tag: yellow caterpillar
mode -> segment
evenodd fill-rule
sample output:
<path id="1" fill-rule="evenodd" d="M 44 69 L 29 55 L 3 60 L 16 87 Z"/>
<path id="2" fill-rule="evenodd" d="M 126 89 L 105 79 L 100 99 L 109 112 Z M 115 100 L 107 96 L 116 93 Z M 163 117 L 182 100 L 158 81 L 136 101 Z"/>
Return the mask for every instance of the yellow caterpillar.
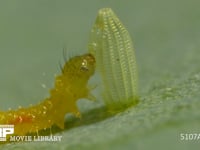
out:
<path id="1" fill-rule="evenodd" d="M 95 58 L 90 54 L 85 54 L 80 56 L 76 56 L 70 59 L 65 64 L 62 70 L 62 74 L 56 77 L 55 82 L 55 86 L 50 92 L 50 97 L 45 99 L 45 100 L 37 105 L 27 108 L 21 108 L 17 110 L 13 110 L 5 112 L 0 112 L 0 124 L 13 124 L 15 129 L 14 134 L 17 135 L 24 135 L 30 133 L 37 132 L 42 129 L 51 128 L 52 125 L 56 125 L 62 129 L 64 128 L 64 117 L 66 113 L 72 113 L 79 117 L 81 117 L 75 102 L 81 98 L 90 98 L 90 89 L 87 85 L 89 78 L 93 75 L 95 68 Z"/>

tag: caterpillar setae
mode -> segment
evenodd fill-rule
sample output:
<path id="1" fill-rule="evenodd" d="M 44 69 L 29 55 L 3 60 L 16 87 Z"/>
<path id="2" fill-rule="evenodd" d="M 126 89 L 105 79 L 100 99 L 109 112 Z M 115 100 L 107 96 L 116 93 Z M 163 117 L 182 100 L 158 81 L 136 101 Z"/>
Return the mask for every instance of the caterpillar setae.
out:
<path id="1" fill-rule="evenodd" d="M 128 108 L 131 104 L 135 104 L 138 102 L 137 81 L 137 70 L 136 61 L 135 57 L 134 50 L 131 38 L 127 30 L 119 19 L 112 10 L 111 8 L 103 8 L 99 10 L 99 11 L 94 24 L 91 31 L 88 47 L 90 52 L 94 55 L 96 60 L 97 70 L 100 74 L 103 82 L 104 91 L 103 93 L 105 105 L 111 110 L 114 109 Z"/>
<path id="2" fill-rule="evenodd" d="M 95 58 L 90 54 L 85 54 L 80 56 L 76 56 L 72 58 L 67 61 L 62 69 L 62 74 L 61 74 L 55 78 L 55 86 L 50 92 L 50 96 L 43 101 L 37 105 L 26 108 L 21 108 L 17 110 L 11 110 L 6 112 L 0 111 L 0 124 L 13 124 L 15 129 L 14 134 L 17 135 L 25 135 L 29 133 L 33 133 L 43 129 L 49 128 L 53 125 L 56 125 L 62 129 L 64 128 L 64 117 L 66 113 L 72 113 L 79 117 L 80 117 L 80 113 L 76 105 L 76 101 L 82 98 L 86 98 L 90 99 L 91 95 L 90 94 L 90 89 L 87 84 L 89 79 L 93 74 L 95 70 Z"/>

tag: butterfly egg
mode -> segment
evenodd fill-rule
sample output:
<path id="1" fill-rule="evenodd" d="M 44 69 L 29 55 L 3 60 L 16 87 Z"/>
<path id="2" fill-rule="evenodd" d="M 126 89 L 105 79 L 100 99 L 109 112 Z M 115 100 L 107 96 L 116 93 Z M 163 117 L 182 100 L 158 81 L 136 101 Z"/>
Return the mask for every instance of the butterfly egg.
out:
<path id="1" fill-rule="evenodd" d="M 99 11 L 94 24 L 91 31 L 88 47 L 90 52 L 95 56 L 96 60 L 97 69 L 101 76 L 103 84 L 103 98 L 106 105 L 110 110 L 118 109 L 122 109 L 127 107 L 138 102 L 137 83 L 137 71 L 135 55 L 133 46 L 131 38 L 127 30 L 112 10 L 111 8 L 103 8 L 99 10 Z"/>

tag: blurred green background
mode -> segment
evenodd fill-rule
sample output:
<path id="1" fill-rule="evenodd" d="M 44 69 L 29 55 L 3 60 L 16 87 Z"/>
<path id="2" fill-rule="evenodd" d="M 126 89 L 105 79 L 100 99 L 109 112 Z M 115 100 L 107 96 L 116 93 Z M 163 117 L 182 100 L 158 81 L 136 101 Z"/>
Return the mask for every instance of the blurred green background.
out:
<path id="1" fill-rule="evenodd" d="M 48 96 L 48 90 L 53 87 L 54 79 L 54 75 L 59 73 L 59 62 L 63 63 L 63 48 L 67 48 L 67 54 L 75 55 L 87 52 L 87 44 L 90 31 L 99 9 L 105 7 L 111 7 L 123 23 L 127 28 L 133 38 L 139 72 L 140 96 L 140 103 L 136 106 L 114 116 L 106 116 L 104 110 L 96 107 L 102 106 L 100 100 L 95 103 L 84 101 L 80 102 L 79 107 L 83 114 L 82 120 L 76 119 L 67 120 L 65 130 L 56 134 L 63 136 L 62 141 L 54 143 L 42 142 L 23 143 L 6 145 L 0 146 L 4 149 L 59 149 L 82 150 L 94 149 L 98 150 L 105 149 L 113 150 L 130 149 L 197 149 L 200 145 L 200 140 L 184 141 L 180 141 L 180 133 L 200 133 L 200 63 L 199 59 L 200 55 L 200 18 L 200 1 L 194 0 L 127 0 L 128 1 L 120 0 L 86 0 L 82 1 L 74 0 L 1 0 L 0 5 L 0 88 L 1 92 L 0 96 L 1 110 L 6 110 L 10 107 L 15 108 L 21 105 L 25 107 L 31 104 L 35 104 L 44 98 Z"/>

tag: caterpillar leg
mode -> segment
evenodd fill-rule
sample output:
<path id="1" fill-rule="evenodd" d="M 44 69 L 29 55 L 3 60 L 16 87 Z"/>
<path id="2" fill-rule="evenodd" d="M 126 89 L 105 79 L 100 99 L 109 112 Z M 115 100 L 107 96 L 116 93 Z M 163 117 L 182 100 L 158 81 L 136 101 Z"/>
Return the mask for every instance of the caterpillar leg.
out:
<path id="1" fill-rule="evenodd" d="M 90 92 L 86 98 L 91 101 L 96 101 L 97 100 L 95 96 L 91 93 Z"/>
<path id="2" fill-rule="evenodd" d="M 61 119 L 57 120 L 55 124 L 59 127 L 59 128 L 64 129 L 64 118 L 59 118 Z"/>
<path id="3" fill-rule="evenodd" d="M 80 112 L 78 111 L 73 113 L 77 118 L 81 118 L 82 117 Z"/>
<path id="4" fill-rule="evenodd" d="M 70 112 L 74 115 L 76 116 L 74 117 L 81 118 L 81 113 L 79 111 L 77 106 L 75 105 L 71 105 L 70 108 L 71 111 Z"/>
<path id="5" fill-rule="evenodd" d="M 97 84 L 93 84 L 95 85 L 88 85 L 87 88 L 89 92 L 88 93 L 87 97 L 86 98 L 91 101 L 96 101 L 97 99 L 96 98 L 90 91 L 94 90 L 97 86 Z"/>
<path id="6" fill-rule="evenodd" d="M 94 90 L 97 86 L 97 84 L 91 84 L 93 85 L 89 84 L 91 85 L 87 85 L 88 90 L 90 91 Z"/>

